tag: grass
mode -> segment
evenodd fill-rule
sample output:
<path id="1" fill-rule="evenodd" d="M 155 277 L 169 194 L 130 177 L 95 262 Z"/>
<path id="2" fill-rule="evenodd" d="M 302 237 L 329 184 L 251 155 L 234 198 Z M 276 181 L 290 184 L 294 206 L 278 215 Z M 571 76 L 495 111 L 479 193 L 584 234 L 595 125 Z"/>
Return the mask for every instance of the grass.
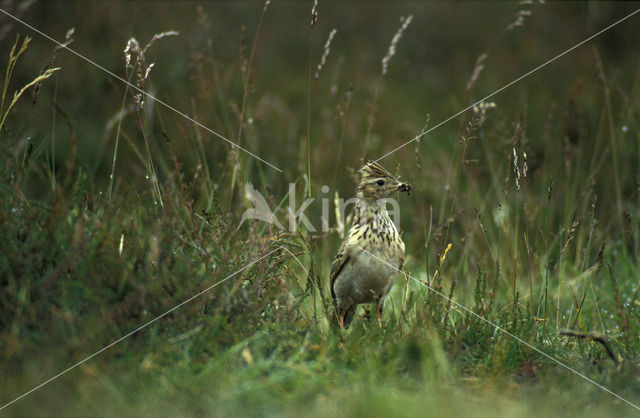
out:
<path id="1" fill-rule="evenodd" d="M 242 200 L 245 183 L 252 183 L 285 227 L 290 198 L 298 208 L 309 195 L 316 199 L 305 213 L 317 230 L 324 212 L 334 214 L 334 197 L 349 198 L 354 186 L 350 176 L 365 151 L 375 158 L 420 133 L 436 123 L 633 10 L 617 3 L 526 5 L 429 3 L 317 5 L 317 22 L 309 33 L 310 4 L 273 2 L 268 8 L 254 4 L 209 4 L 178 11 L 161 2 L 138 32 L 124 21 L 104 48 L 125 78 L 284 170 L 281 174 L 103 74 L 91 72 L 41 39 L 7 44 L 24 30 L 18 26 L 9 28 L 1 48 L 6 59 L 0 140 L 0 359 L 6 380 L 0 390 L 3 405 L 164 313 L 163 317 L 1 411 L 8 415 L 185 415 L 384 416 L 395 415 L 632 416 L 637 410 L 596 385 L 600 385 L 636 405 L 640 404 L 640 306 L 639 289 L 640 223 L 638 98 L 640 75 L 631 45 L 633 25 L 620 24 L 610 34 L 493 98 L 496 104 L 471 111 L 380 162 L 414 185 L 414 196 L 399 198 L 407 258 L 386 305 L 381 330 L 362 310 L 346 333 L 335 331 L 327 281 L 331 259 L 340 241 L 338 219 L 330 217 L 331 232 L 322 233 L 300 223 L 295 233 L 253 220 L 237 227 L 250 203 Z M 75 28 L 73 48 L 92 56 L 85 40 L 125 9 L 122 3 L 85 6 L 87 21 Z M 132 35 L 153 43 L 122 69 L 123 51 Z M 56 17 L 59 5 L 34 5 L 24 18 L 38 24 L 37 12 Z M 485 13 L 491 15 L 492 37 L 484 39 L 471 29 Z M 139 3 L 130 3 L 125 10 L 133 18 L 149 12 Z M 37 25 L 46 33 L 61 31 L 62 19 Z M 401 16 L 414 16 L 401 37 L 395 38 Z M 386 59 L 384 78 L 378 71 L 392 38 L 395 54 Z M 349 17 L 353 8 L 375 17 L 366 22 Z M 431 16 L 438 11 L 438 21 L 458 22 L 460 30 L 442 27 Z M 336 27 L 329 57 L 321 47 Z M 321 59 L 324 63 L 319 79 L 310 78 Z M 172 28 L 179 36 L 153 37 Z M 558 364 L 553 358 L 589 378 L 591 382 Z M 86 92 L 73 87 L 88 77 Z M 549 41 L 567 35 L 567 46 Z M 25 97 L 38 82 L 31 104 Z M 458 46 L 443 53 L 440 43 Z"/>

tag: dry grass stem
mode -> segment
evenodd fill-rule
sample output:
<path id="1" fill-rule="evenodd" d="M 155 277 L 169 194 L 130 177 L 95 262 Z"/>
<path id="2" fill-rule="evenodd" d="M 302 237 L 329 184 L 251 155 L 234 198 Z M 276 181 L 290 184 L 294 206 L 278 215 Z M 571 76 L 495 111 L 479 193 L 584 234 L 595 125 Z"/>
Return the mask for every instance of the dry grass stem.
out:
<path id="1" fill-rule="evenodd" d="M 330 52 L 331 44 L 335 35 L 338 31 L 334 28 L 330 33 L 327 40 L 324 45 L 323 54 L 317 68 L 315 75 L 315 79 L 317 80 L 320 78 L 320 74 L 325 64 L 327 59 Z"/>
<path id="2" fill-rule="evenodd" d="M 391 59 L 396 53 L 396 47 L 398 43 L 401 39 L 404 32 L 407 28 L 413 19 L 413 15 L 409 15 L 409 16 L 405 18 L 403 17 L 400 19 L 401 23 L 400 27 L 392 39 L 392 40 L 387 53 L 382 60 L 382 75 L 385 75 L 387 73 L 388 65 Z"/>

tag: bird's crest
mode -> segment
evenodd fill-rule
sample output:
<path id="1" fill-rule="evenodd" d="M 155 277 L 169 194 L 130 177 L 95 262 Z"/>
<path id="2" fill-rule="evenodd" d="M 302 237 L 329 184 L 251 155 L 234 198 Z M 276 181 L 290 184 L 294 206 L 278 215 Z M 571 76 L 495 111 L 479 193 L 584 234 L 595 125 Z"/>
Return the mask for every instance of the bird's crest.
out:
<path id="1" fill-rule="evenodd" d="M 395 177 L 391 174 L 383 167 L 374 161 L 368 161 L 358 172 L 361 177 L 361 182 L 369 178 L 386 177 L 393 178 Z"/>

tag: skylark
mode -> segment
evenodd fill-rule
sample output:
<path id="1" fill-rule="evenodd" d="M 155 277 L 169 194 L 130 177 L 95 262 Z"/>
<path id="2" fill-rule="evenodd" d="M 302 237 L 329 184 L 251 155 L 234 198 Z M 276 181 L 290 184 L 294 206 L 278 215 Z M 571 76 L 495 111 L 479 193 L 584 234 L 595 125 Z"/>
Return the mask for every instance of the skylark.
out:
<path id="1" fill-rule="evenodd" d="M 393 285 L 393 281 L 404 262 L 405 245 L 400 236 L 396 227 L 390 218 L 383 199 L 398 191 L 411 192 L 411 185 L 401 182 L 376 162 L 369 161 L 359 170 L 360 180 L 357 190 L 357 200 L 353 215 L 353 223 L 332 264 L 330 279 L 331 292 L 339 323 L 342 329 L 350 324 L 358 304 L 376 302 L 378 326 L 382 326 L 381 319 L 385 299 Z"/>

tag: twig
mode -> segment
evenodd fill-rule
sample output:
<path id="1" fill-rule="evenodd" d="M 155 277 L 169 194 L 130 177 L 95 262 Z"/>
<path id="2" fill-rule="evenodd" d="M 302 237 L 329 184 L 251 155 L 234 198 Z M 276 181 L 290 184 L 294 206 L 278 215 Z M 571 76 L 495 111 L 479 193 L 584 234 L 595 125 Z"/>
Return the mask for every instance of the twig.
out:
<path id="1" fill-rule="evenodd" d="M 608 342 L 604 336 L 600 335 L 578 332 L 569 330 L 559 331 L 560 335 L 578 338 L 591 340 L 602 344 L 606 351 L 609 357 L 613 360 L 616 365 L 619 365 L 619 361 L 614 354 Z"/>

